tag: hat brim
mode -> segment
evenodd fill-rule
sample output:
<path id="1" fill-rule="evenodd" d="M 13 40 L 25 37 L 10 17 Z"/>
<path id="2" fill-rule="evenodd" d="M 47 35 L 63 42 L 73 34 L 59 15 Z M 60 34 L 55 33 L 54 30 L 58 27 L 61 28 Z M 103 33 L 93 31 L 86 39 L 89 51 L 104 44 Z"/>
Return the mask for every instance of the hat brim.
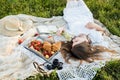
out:
<path id="1" fill-rule="evenodd" d="M 32 24 L 27 23 L 29 22 L 25 23 L 27 22 L 22 22 L 18 17 L 14 16 L 8 16 L 0 20 L 0 34 L 2 35 L 9 36 L 9 37 L 23 34 L 24 32 L 31 28 Z M 9 24 L 7 24 L 7 21 L 11 20 L 9 19 L 13 19 L 17 20 L 15 19 L 20 20 L 16 22 L 22 23 L 21 27 L 22 27 L 23 30 L 19 30 L 19 28 L 17 31 L 18 26 L 14 26 L 16 27 L 12 30 L 10 30 L 6 29 L 6 25 L 5 25 L 6 23 L 9 28 Z M 16 23 L 15 22 L 15 24 L 16 24 Z"/>
<path id="2" fill-rule="evenodd" d="M 14 31 L 10 30 L 12 31 L 5 29 L 5 27 L 1 25 L 0 26 L 0 33 L 1 35 L 10 36 L 8 37 L 19 35 L 24 33 L 24 31 L 16 31 L 18 30 Z"/>

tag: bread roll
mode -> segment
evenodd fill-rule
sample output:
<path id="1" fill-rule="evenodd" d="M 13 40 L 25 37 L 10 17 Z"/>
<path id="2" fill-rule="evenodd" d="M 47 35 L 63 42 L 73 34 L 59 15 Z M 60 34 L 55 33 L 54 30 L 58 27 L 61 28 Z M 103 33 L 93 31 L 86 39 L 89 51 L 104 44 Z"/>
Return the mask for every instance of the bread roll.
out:
<path id="1" fill-rule="evenodd" d="M 52 51 L 55 51 L 53 52 L 60 50 L 61 46 L 61 42 L 57 42 L 53 44 L 52 47 Z"/>
<path id="2" fill-rule="evenodd" d="M 51 52 L 51 48 L 52 46 L 50 42 L 46 41 L 43 43 L 43 49 L 44 49 L 49 52 Z"/>

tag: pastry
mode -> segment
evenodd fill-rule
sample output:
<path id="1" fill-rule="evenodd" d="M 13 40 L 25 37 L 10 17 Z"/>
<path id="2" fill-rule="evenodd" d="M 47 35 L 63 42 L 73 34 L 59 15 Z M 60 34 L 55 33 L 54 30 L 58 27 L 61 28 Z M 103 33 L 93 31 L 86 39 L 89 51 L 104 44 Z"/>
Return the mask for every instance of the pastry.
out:
<path id="1" fill-rule="evenodd" d="M 53 44 L 52 47 L 52 51 L 55 51 L 53 52 L 60 50 L 61 46 L 61 42 L 57 42 Z"/>
<path id="2" fill-rule="evenodd" d="M 51 46 L 52 46 L 50 42 L 46 41 L 43 43 L 43 49 L 49 52 L 51 52 Z"/>

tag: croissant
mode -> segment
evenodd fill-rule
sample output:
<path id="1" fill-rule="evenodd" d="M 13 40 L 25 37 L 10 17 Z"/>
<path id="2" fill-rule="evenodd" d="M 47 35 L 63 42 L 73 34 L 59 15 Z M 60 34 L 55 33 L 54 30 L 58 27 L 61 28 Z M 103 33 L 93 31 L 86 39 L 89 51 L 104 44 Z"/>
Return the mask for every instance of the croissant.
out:
<path id="1" fill-rule="evenodd" d="M 50 42 L 46 41 L 43 43 L 43 49 L 44 49 L 49 52 L 51 52 L 51 48 L 52 46 Z"/>
<path id="2" fill-rule="evenodd" d="M 53 44 L 52 47 L 52 51 L 55 51 L 53 52 L 60 50 L 61 46 L 61 42 L 57 42 Z"/>

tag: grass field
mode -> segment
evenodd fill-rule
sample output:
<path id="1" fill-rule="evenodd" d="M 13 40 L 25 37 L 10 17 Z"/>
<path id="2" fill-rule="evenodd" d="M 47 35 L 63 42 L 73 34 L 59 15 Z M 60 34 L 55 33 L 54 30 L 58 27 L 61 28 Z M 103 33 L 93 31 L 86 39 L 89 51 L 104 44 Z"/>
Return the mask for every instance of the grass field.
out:
<path id="1" fill-rule="evenodd" d="M 99 20 L 108 28 L 111 33 L 116 35 L 120 36 L 120 4 L 119 6 L 120 0 L 85 0 L 86 3 L 91 10 L 94 15 L 94 19 L 95 18 Z"/>

